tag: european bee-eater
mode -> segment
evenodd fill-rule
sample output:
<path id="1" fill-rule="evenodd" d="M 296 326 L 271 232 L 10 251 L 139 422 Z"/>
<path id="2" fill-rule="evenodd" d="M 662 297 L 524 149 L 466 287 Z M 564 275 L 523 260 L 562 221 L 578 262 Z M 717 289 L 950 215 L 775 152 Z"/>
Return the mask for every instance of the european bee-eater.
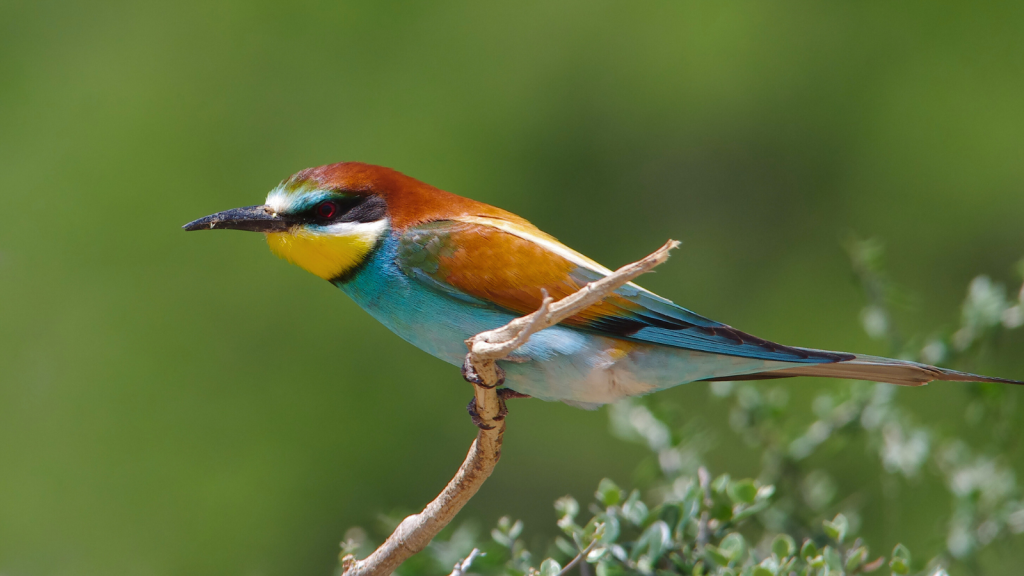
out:
<path id="1" fill-rule="evenodd" d="M 556 300 L 609 273 L 605 267 L 566 246 L 518 216 L 486 204 L 444 191 L 387 168 L 352 161 L 302 170 L 271 190 L 265 204 L 224 211 L 186 224 L 184 230 L 231 229 L 263 232 L 273 253 L 336 285 L 371 315 L 403 339 L 441 360 L 461 366 L 466 354 L 465 339 L 538 309 L 544 288 Z M 505 386 L 518 393 L 588 408 L 693 381 L 814 376 L 859 379 L 914 386 L 937 380 L 1019 383 L 1011 380 L 974 375 L 903 360 L 779 345 L 696 314 L 630 282 L 612 296 L 560 324 L 537 333 L 510 358 L 499 363 L 506 373 Z"/>

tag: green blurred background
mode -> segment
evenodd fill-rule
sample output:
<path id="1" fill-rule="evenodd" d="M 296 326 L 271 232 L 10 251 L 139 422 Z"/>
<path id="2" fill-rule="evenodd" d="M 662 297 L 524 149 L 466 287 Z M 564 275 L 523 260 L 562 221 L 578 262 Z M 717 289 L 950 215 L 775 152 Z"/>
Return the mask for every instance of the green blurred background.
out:
<path id="1" fill-rule="evenodd" d="M 919 296 L 900 318 L 908 330 L 925 332 L 954 325 L 967 282 L 981 272 L 1009 283 L 1011 266 L 1024 252 L 1024 5 L 812 3 L 568 2 L 61 2 L 10 0 L 0 3 L 0 181 L 5 211 L 0 236 L 0 575 L 328 574 L 336 564 L 337 544 L 349 525 L 374 525 L 379 513 L 420 507 L 448 480 L 475 432 L 463 409 L 471 393 L 456 370 L 403 343 L 329 285 L 271 256 L 258 236 L 238 233 L 184 234 L 181 224 L 220 209 L 259 203 L 278 181 L 304 167 L 349 159 L 388 165 L 437 186 L 518 212 L 568 244 L 613 267 L 637 258 L 671 237 L 685 241 L 673 260 L 643 284 L 704 314 L 776 341 L 884 354 L 861 330 L 857 317 L 863 302 L 841 244 L 850 232 L 885 240 L 895 281 Z M 606 415 L 537 401 L 515 402 L 501 466 L 464 514 L 487 523 L 508 512 L 539 534 L 554 531 L 551 501 L 569 491 L 585 499 L 603 475 L 628 484 L 642 450 L 610 437 Z M 949 504 L 926 484 L 908 496 L 899 526 L 869 505 L 861 533 L 882 547 L 901 539 L 925 548 L 943 540 Z M 727 429 L 725 406 L 707 403 L 706 385 L 696 384 L 665 392 L 720 438 L 712 467 L 738 475 L 756 474 L 760 463 Z M 923 422 L 952 430 L 960 426 L 964 392 L 955 384 L 910 391 Z M 877 462 L 859 454 L 833 466 L 845 490 L 879 474 Z M 1021 378 L 1024 358 L 1004 351 L 985 371 Z M 792 381 L 793 395 L 809 399 L 822 381 Z M 1020 472 L 1024 454 L 1008 454 Z M 1020 335 L 1006 350 L 1024 350 Z"/>

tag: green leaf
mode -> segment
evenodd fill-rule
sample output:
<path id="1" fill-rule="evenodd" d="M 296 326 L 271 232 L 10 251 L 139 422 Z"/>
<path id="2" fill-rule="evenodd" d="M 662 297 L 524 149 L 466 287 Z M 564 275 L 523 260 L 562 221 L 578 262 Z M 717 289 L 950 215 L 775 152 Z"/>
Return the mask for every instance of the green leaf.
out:
<path id="1" fill-rule="evenodd" d="M 728 557 L 730 561 L 736 561 L 740 559 L 745 551 L 746 547 L 746 542 L 742 535 L 734 532 L 727 535 L 719 544 L 719 549 Z"/>
<path id="2" fill-rule="evenodd" d="M 868 556 L 868 548 L 861 546 L 848 554 L 845 566 L 845 570 L 848 572 L 853 572 L 865 562 Z"/>
<path id="3" fill-rule="evenodd" d="M 715 502 L 711 508 L 710 513 L 711 517 L 717 520 L 724 521 L 732 520 L 733 514 L 733 508 L 728 502 Z"/>
<path id="4" fill-rule="evenodd" d="M 730 483 L 727 489 L 727 493 L 730 499 L 735 503 L 750 504 L 754 502 L 757 497 L 758 490 L 753 481 L 749 480 L 742 480 Z"/>
<path id="5" fill-rule="evenodd" d="M 647 518 L 649 511 L 645 503 L 639 499 L 640 495 L 638 490 L 633 490 L 627 500 L 622 506 L 622 515 L 633 524 L 637 526 L 641 526 Z"/>
<path id="6" fill-rule="evenodd" d="M 812 558 L 818 555 L 818 550 L 816 545 L 809 539 L 806 539 L 803 544 L 800 551 L 800 557 L 807 561 Z"/>
<path id="7" fill-rule="evenodd" d="M 838 543 L 842 543 L 846 535 L 849 528 L 849 523 L 846 517 L 841 514 L 837 514 L 835 518 L 831 521 L 824 521 L 823 524 L 827 535 L 833 540 Z"/>
<path id="8" fill-rule="evenodd" d="M 869 573 L 873 572 L 879 568 L 884 564 L 885 558 L 886 557 L 880 556 L 873 561 L 862 565 L 860 569 L 862 573 Z"/>
<path id="9" fill-rule="evenodd" d="M 894 557 L 890 562 L 889 566 L 893 574 L 904 575 L 910 573 L 909 565 L 906 560 L 902 559 L 903 558 Z"/>
<path id="10" fill-rule="evenodd" d="M 578 553 L 578 549 L 574 545 L 564 538 L 559 536 L 555 538 L 554 542 L 557 548 L 564 554 L 569 557 L 573 557 Z"/>
<path id="11" fill-rule="evenodd" d="M 584 530 L 574 522 L 573 519 L 567 516 L 564 516 L 556 522 L 557 526 L 562 529 L 564 533 L 575 538 Z"/>
<path id="12" fill-rule="evenodd" d="M 667 524 L 660 520 L 653 523 L 642 535 L 637 544 L 637 548 L 647 548 L 647 555 L 652 563 L 656 562 L 664 552 L 668 548 L 672 546 L 671 530 Z"/>
<path id="13" fill-rule="evenodd" d="M 662 520 L 670 526 L 677 526 L 682 515 L 681 505 L 677 503 L 663 503 L 662 505 L 658 506 L 654 512 L 658 519 Z"/>
<path id="14" fill-rule="evenodd" d="M 905 546 L 900 543 L 895 546 L 892 553 L 892 558 L 889 565 L 893 573 L 902 575 L 910 573 L 911 557 L 909 550 Z"/>
<path id="15" fill-rule="evenodd" d="M 775 573 L 764 567 L 758 566 L 754 567 L 751 573 L 751 576 L 775 576 Z"/>
<path id="16" fill-rule="evenodd" d="M 745 506 L 741 505 L 737 506 L 738 511 L 734 511 L 733 520 L 738 521 L 745 519 L 768 508 L 771 503 L 767 500 L 759 500 L 753 504 Z"/>
<path id="17" fill-rule="evenodd" d="M 505 547 L 512 547 L 512 540 L 503 532 L 496 528 L 491 531 L 491 535 L 494 540 L 499 544 Z"/>
<path id="18" fill-rule="evenodd" d="M 783 559 L 793 555 L 796 550 L 796 544 L 793 538 L 787 534 L 780 534 L 773 540 L 771 548 L 773 553 L 781 559 Z"/>
<path id="19" fill-rule="evenodd" d="M 579 504 L 572 496 L 565 496 L 555 501 L 555 509 L 561 517 L 575 518 L 579 512 Z"/>
<path id="20" fill-rule="evenodd" d="M 686 522 L 690 519 L 699 515 L 700 510 L 703 500 L 703 491 L 694 485 L 687 493 L 681 504 L 682 516 L 680 523 Z"/>
<path id="21" fill-rule="evenodd" d="M 523 523 L 521 520 L 517 520 L 508 530 L 508 535 L 513 541 L 521 535 L 523 528 Z"/>
<path id="22" fill-rule="evenodd" d="M 622 500 L 623 492 L 613 481 L 607 478 L 603 478 L 599 483 L 595 496 L 600 502 L 606 506 L 616 505 Z"/>
<path id="23" fill-rule="evenodd" d="M 561 572 L 562 568 L 560 564 L 553 559 L 549 558 L 542 562 L 540 569 L 540 576 L 557 576 Z"/>
<path id="24" fill-rule="evenodd" d="M 711 490 L 717 493 L 724 493 L 726 490 L 730 482 L 730 476 L 727 474 L 723 474 L 712 481 L 710 486 Z"/>
<path id="25" fill-rule="evenodd" d="M 586 557 L 585 561 L 592 564 L 598 562 L 608 553 L 608 549 L 603 547 L 596 547 L 589 552 Z"/>
<path id="26" fill-rule="evenodd" d="M 601 520 L 605 524 L 604 529 L 600 539 L 602 543 L 609 544 L 616 542 L 621 532 L 618 518 L 613 515 L 602 515 Z"/>
<path id="27" fill-rule="evenodd" d="M 594 517 L 585 525 L 583 532 L 583 536 L 587 543 L 595 539 L 599 539 L 603 536 L 606 524 L 603 520 L 606 515 L 602 514 Z"/>
<path id="28" fill-rule="evenodd" d="M 596 572 L 597 576 L 624 576 L 626 573 L 624 569 L 618 564 L 605 562 L 601 562 L 596 565 Z"/>
<path id="29" fill-rule="evenodd" d="M 826 546 L 822 552 L 822 556 L 826 564 L 832 569 L 837 571 L 842 569 L 842 561 L 840 553 L 837 550 L 830 546 Z"/>
<path id="30" fill-rule="evenodd" d="M 704 547 L 704 553 L 707 559 L 717 565 L 723 567 L 728 566 L 730 559 L 726 553 L 715 546 L 709 544 Z"/>

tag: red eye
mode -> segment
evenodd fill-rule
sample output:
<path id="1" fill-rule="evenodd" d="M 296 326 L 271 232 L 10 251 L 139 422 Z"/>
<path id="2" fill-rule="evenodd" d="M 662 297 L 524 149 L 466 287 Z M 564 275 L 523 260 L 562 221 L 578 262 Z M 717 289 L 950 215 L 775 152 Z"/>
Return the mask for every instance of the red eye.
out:
<path id="1" fill-rule="evenodd" d="M 338 210 L 337 204 L 332 201 L 326 201 L 319 204 L 316 209 L 317 216 L 322 219 L 329 219 L 335 216 Z"/>

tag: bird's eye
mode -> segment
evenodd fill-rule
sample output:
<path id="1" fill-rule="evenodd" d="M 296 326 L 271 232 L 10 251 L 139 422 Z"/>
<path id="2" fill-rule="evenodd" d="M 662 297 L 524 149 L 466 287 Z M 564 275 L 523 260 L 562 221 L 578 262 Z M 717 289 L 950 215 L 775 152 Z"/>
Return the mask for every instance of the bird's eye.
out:
<path id="1" fill-rule="evenodd" d="M 316 213 L 318 217 L 325 220 L 330 219 L 335 216 L 338 211 L 338 205 L 333 201 L 328 200 L 321 203 L 316 207 Z"/>

